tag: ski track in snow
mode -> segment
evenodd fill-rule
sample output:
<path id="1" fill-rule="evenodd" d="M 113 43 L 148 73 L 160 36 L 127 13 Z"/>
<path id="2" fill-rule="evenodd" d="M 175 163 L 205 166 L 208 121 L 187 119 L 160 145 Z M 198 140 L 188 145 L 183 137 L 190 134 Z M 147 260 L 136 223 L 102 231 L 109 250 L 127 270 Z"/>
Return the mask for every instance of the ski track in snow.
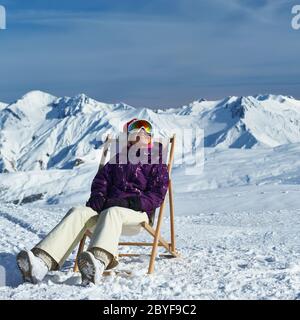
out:
<path id="1" fill-rule="evenodd" d="M 131 257 L 121 257 L 118 269 L 133 270 L 133 275 L 116 275 L 104 276 L 101 286 L 90 285 L 86 287 L 81 286 L 80 274 L 72 273 L 72 267 L 74 262 L 75 250 L 60 271 L 50 273 L 41 284 L 35 285 L 23 283 L 15 262 L 15 255 L 21 249 L 25 248 L 29 249 L 54 227 L 67 211 L 70 206 L 43 206 L 33 205 L 19 206 L 8 204 L 0 204 L 0 213 L 1 236 L 0 245 L 0 266 L 6 270 L 6 286 L 0 287 L 0 299 L 7 299 L 300 299 L 300 242 L 299 237 L 300 217 L 300 209 L 284 210 L 260 210 L 256 209 L 238 211 L 234 206 L 230 212 L 221 212 L 217 210 L 210 212 L 201 212 L 201 200 L 198 204 L 199 211 L 187 214 L 181 207 L 177 212 L 175 222 L 177 249 L 181 252 L 182 258 L 169 259 L 157 257 L 154 274 L 147 275 L 149 256 Z M 120 247 L 119 252 L 150 253 L 150 248 Z M 169 240 L 169 218 L 166 214 L 163 223 L 162 235 Z M 142 233 L 129 239 L 133 240 L 149 241 L 149 237 L 144 230 Z M 231 192 L 222 193 L 223 201 L 228 202 L 234 196 Z M 159 253 L 165 253 L 164 248 L 159 248 Z M 198 201 L 193 194 L 191 201 Z"/>

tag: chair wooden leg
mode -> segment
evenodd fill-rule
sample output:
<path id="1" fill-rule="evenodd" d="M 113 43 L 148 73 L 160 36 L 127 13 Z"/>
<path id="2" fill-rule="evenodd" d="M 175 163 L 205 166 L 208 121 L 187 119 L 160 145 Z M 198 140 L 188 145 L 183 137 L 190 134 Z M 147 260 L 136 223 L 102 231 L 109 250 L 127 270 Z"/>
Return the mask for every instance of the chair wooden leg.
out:
<path id="1" fill-rule="evenodd" d="M 175 251 L 176 247 L 175 240 L 175 236 L 174 219 L 174 208 L 173 197 L 172 182 L 170 179 L 169 186 L 169 197 L 170 215 L 170 223 L 171 241 L 171 250 L 174 251 Z"/>
<path id="2" fill-rule="evenodd" d="M 163 201 L 162 205 L 161 205 L 156 229 L 155 234 L 152 250 L 149 266 L 148 270 L 148 274 L 149 274 L 153 273 L 155 260 L 157 253 L 158 244 L 160 236 L 160 231 L 162 222 L 164 206 L 165 205 L 165 201 Z"/>
<path id="3" fill-rule="evenodd" d="M 74 272 L 78 272 L 79 268 L 78 270 L 78 261 L 79 255 L 83 252 L 86 239 L 87 235 L 85 233 L 79 244 L 78 251 L 77 253 L 75 262 L 73 270 Z"/>

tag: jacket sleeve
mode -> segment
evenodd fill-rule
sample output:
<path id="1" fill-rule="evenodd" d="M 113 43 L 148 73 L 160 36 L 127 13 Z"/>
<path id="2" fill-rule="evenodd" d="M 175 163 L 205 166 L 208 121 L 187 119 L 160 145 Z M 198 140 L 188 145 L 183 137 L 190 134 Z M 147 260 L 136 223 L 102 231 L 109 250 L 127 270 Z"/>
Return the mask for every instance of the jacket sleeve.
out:
<path id="1" fill-rule="evenodd" d="M 166 164 L 161 164 L 159 165 L 154 165 L 151 177 L 149 177 L 149 181 L 147 185 L 147 190 L 143 191 L 138 195 L 129 199 L 130 206 L 136 210 L 144 211 L 149 212 L 156 208 L 160 207 L 164 199 L 168 189 L 169 179 L 168 169 Z"/>
<path id="2" fill-rule="evenodd" d="M 91 208 L 99 213 L 102 211 L 107 195 L 108 190 L 108 186 L 110 183 L 110 168 L 107 163 L 99 170 L 98 171 L 92 182 L 91 188 L 91 192 L 90 197 L 86 203 L 86 206 Z"/>
<path id="3" fill-rule="evenodd" d="M 102 196 L 106 198 L 107 196 L 108 191 L 108 187 L 110 184 L 110 168 L 109 163 L 106 163 L 97 173 L 92 182 L 91 187 L 91 195 L 98 195 Z"/>

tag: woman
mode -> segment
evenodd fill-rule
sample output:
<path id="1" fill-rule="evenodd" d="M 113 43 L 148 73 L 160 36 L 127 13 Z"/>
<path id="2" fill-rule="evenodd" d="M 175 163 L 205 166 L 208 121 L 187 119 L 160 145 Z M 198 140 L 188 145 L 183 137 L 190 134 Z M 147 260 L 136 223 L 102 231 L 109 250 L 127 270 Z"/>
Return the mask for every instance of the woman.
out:
<path id="1" fill-rule="evenodd" d="M 162 160 L 162 144 L 159 143 L 158 161 L 153 161 L 152 152 L 154 145 L 152 141 L 153 132 L 151 122 L 134 118 L 124 125 L 124 130 L 127 134 L 127 145 L 122 151 L 117 153 L 113 159 L 105 164 L 97 173 L 92 182 L 90 197 L 84 206 L 72 207 L 58 225 L 39 243 L 32 249 L 27 251 L 23 250 L 17 256 L 17 263 L 25 281 L 37 283 L 43 280 L 49 270 L 58 270 L 63 264 L 88 229 L 93 233 L 88 249 L 79 256 L 79 269 L 81 273 L 83 284 L 93 283 L 99 284 L 104 270 L 113 268 L 118 265 L 118 245 L 120 235 L 133 235 L 139 233 L 142 221 L 153 225 L 155 209 L 159 207 L 163 201 L 168 188 L 169 178 L 167 166 Z M 138 158 L 147 158 L 148 163 L 144 161 L 132 161 L 132 153 Z M 126 149 L 126 162 L 120 161 L 120 155 L 124 155 L 124 149 Z M 137 152 L 131 152 L 134 147 Z"/>

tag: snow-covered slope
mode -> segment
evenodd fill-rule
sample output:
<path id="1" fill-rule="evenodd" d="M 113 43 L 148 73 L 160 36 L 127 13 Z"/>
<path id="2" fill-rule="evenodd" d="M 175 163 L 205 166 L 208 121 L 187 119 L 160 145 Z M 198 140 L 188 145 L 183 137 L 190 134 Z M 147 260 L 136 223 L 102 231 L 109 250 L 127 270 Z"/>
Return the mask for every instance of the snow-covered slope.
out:
<path id="1" fill-rule="evenodd" d="M 174 163 L 172 178 L 175 186 L 174 190 L 176 194 L 175 201 L 180 201 L 181 197 L 191 193 L 195 195 L 204 191 L 235 187 L 271 185 L 300 185 L 300 143 L 294 144 L 284 145 L 273 148 L 239 149 L 224 149 L 206 148 L 204 154 L 204 162 L 203 171 L 198 167 L 188 167 L 188 175 L 184 164 Z M 91 162 L 77 166 L 72 170 L 55 169 L 47 170 L 34 170 L 19 172 L 0 174 L 0 202 L 24 203 L 38 201 L 38 203 L 47 204 L 85 203 L 89 195 L 91 182 L 97 171 L 98 162 Z"/>
<path id="2" fill-rule="evenodd" d="M 165 259 L 159 255 L 156 260 L 154 274 L 147 276 L 150 248 L 136 247 L 133 252 L 143 254 L 138 257 L 121 257 L 119 266 L 108 275 L 102 277 L 101 286 L 82 287 L 80 274 L 72 271 L 77 247 L 60 270 L 50 272 L 40 285 L 23 284 L 14 256 L 22 249 L 30 249 L 43 238 L 63 217 L 72 206 L 84 205 L 89 195 L 91 182 L 97 170 L 97 163 L 85 163 L 71 170 L 55 169 L 8 173 L 0 173 L 0 221 L 2 237 L 0 243 L 0 299 L 183 299 L 300 299 L 300 238 L 299 234 L 300 220 L 299 198 L 300 194 L 300 143 L 271 148 L 217 150 L 211 147 L 205 150 L 204 172 L 200 176 L 195 167 L 193 175 L 185 175 L 185 168 L 179 165 L 175 167 L 172 176 L 174 196 L 176 247 L 181 254 L 181 258 Z M 169 200 L 167 196 L 161 235 L 170 240 Z M 121 236 L 120 241 L 149 241 L 149 235 L 144 231 L 133 237 Z M 119 253 L 132 253 L 132 248 L 120 246 Z M 166 253 L 162 247 L 157 254 Z M 121 270 L 132 271 L 130 276 Z M 122 271 L 117 275 L 114 271 Z"/>
<path id="3" fill-rule="evenodd" d="M 204 145 L 208 147 L 229 148 L 244 148 L 271 147 L 300 141 L 300 101 L 285 96 L 263 95 L 244 97 L 230 97 L 217 101 L 208 101 L 201 99 L 180 108 L 156 109 L 143 108 L 138 109 L 124 103 L 110 104 L 99 102 L 82 94 L 72 97 L 62 97 L 58 98 L 40 91 L 32 91 L 13 103 L 0 107 L 0 172 L 9 172 L 29 170 L 41 170 L 54 168 L 63 169 L 69 169 L 86 162 L 98 161 L 98 151 L 106 134 L 111 133 L 116 134 L 121 130 L 124 123 L 133 117 L 146 118 L 152 122 L 157 135 L 169 136 L 175 131 L 179 136 L 184 128 L 204 129 Z M 194 138 L 193 143 L 201 143 Z"/>
<path id="4" fill-rule="evenodd" d="M 271 186 L 228 188 L 198 193 L 184 194 L 180 203 L 175 206 L 175 222 L 176 248 L 181 254 L 181 258 L 167 259 L 159 255 L 167 252 L 159 246 L 153 275 L 147 274 L 150 250 L 148 247 L 138 247 L 120 246 L 119 253 L 141 253 L 139 257 L 120 257 L 120 265 L 108 275 L 103 277 L 100 286 L 81 286 L 81 275 L 72 271 L 76 254 L 75 249 L 59 271 L 51 271 L 39 285 L 23 283 L 16 264 L 15 256 L 22 249 L 29 249 L 43 239 L 48 232 L 60 221 L 70 208 L 70 204 L 63 206 L 41 206 L 37 204 L 18 206 L 11 204 L 0 204 L 1 239 L 0 244 L 0 299 L 114 299 L 130 300 L 143 299 L 274 299 L 300 299 L 300 249 L 299 222 L 300 210 L 298 205 L 300 192 L 299 186 Z M 138 235 L 131 237 L 121 236 L 120 241 L 149 242 L 149 236 L 145 230 Z M 167 213 L 163 219 L 161 232 L 164 238 L 170 239 L 170 219 Z M 117 270 L 132 271 L 131 276 L 125 273 L 115 274 Z"/>

